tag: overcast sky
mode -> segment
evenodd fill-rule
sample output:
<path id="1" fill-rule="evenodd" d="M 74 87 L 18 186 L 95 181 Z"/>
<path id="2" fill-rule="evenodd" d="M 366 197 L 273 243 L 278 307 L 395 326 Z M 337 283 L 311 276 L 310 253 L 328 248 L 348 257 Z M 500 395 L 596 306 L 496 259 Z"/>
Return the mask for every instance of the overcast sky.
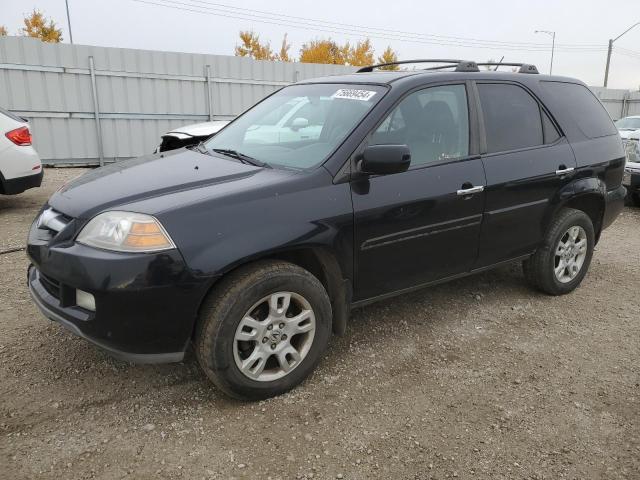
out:
<path id="1" fill-rule="evenodd" d="M 554 73 L 577 77 L 591 85 L 602 85 L 608 40 L 640 20 L 639 0 L 490 0 L 424 1 L 300 0 L 296 2 L 278 0 L 144 0 L 176 7 L 170 8 L 132 0 L 69 0 L 74 43 L 104 46 L 232 55 L 241 30 L 255 30 L 277 50 L 285 32 L 292 44 L 291 53 L 297 56 L 301 45 L 310 39 L 330 37 L 339 42 L 362 40 L 368 31 L 378 54 L 389 44 L 398 52 L 400 58 L 460 58 L 483 61 L 505 57 L 505 61 L 534 63 L 546 74 L 549 68 L 551 36 L 533 33 L 535 29 L 557 31 Z M 640 25 L 616 42 L 612 60 L 609 87 L 640 89 Z M 22 16 L 34 6 L 55 19 L 63 31 L 64 41 L 69 41 L 64 0 L 0 0 L 0 21 L 13 35 L 20 29 Z M 316 21 L 329 22 L 324 27 Z"/>

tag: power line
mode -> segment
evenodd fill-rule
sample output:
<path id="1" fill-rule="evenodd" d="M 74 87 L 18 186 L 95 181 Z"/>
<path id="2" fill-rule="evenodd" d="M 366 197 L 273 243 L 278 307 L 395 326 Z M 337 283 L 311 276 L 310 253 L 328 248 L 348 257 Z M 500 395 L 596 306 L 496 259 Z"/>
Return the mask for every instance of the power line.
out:
<path id="1" fill-rule="evenodd" d="M 490 44 L 480 43 L 490 41 L 473 40 L 465 41 L 459 40 L 429 39 L 414 38 L 402 33 L 381 34 L 373 32 L 374 29 L 361 32 L 354 32 L 353 28 L 331 27 L 309 23 L 274 19 L 250 13 L 232 12 L 214 7 L 205 7 L 175 0 L 158 0 L 154 1 L 148 0 L 133 0 L 135 2 L 172 9 L 227 18 L 253 21 L 261 23 L 283 26 L 291 28 L 310 29 L 327 33 L 334 33 L 346 35 L 357 34 L 373 38 L 429 45 L 453 46 L 465 48 L 481 48 L 497 50 L 513 50 L 535 52 L 543 52 L 548 50 L 548 46 L 543 44 L 510 43 L 500 44 Z M 589 53 L 607 50 L 603 47 L 591 47 L 587 45 L 567 45 L 556 48 L 557 50 Z M 366 29 L 367 27 L 355 27 L 354 28 Z"/>
<path id="2" fill-rule="evenodd" d="M 481 43 L 501 45 L 519 45 L 539 47 L 547 47 L 545 43 L 525 42 L 510 42 L 462 37 L 429 34 L 387 29 L 375 27 L 344 23 L 327 21 L 283 14 L 250 9 L 217 3 L 205 0 L 187 0 L 191 3 L 202 4 L 214 7 L 209 7 L 209 9 L 223 11 L 234 10 L 239 14 L 264 17 L 266 15 L 266 19 L 277 20 L 284 18 L 288 18 L 293 19 L 298 23 L 321 25 L 331 28 L 342 27 L 354 28 L 371 32 L 386 32 L 387 34 L 408 36 L 446 40 L 472 41 L 475 43 Z M 599 44 L 558 44 L 559 46 L 574 47 L 603 47 Z M 169 0 L 160 0 L 169 3 Z"/>

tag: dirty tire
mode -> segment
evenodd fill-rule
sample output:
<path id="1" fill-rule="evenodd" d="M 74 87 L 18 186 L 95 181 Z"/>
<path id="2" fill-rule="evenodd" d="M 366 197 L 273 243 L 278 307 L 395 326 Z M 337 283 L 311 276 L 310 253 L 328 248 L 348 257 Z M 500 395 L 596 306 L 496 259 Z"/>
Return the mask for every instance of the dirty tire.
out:
<path id="1" fill-rule="evenodd" d="M 593 225 L 590 218 L 582 211 L 565 207 L 556 215 L 548 229 L 541 247 L 529 258 L 523 262 L 523 271 L 526 279 L 531 287 L 551 295 L 563 295 L 571 292 L 581 283 L 587 272 L 592 258 L 595 242 L 595 235 Z M 586 234 L 587 244 L 586 256 L 579 272 L 572 280 L 566 283 L 560 282 L 554 273 L 556 248 L 561 238 L 573 226 L 578 226 L 583 228 Z"/>
<path id="2" fill-rule="evenodd" d="M 199 364 L 207 376 L 218 388 L 231 397 L 243 400 L 257 400 L 271 397 L 285 393 L 299 384 L 314 370 L 321 358 L 330 338 L 332 313 L 330 301 L 326 291 L 320 281 L 309 272 L 296 265 L 287 262 L 266 260 L 243 267 L 223 278 L 204 301 L 199 316 L 195 341 L 195 349 Z M 235 362 L 233 349 L 236 331 L 241 320 L 250 308 L 263 297 L 279 291 L 288 291 L 301 295 L 309 302 L 315 316 L 315 332 L 311 346 L 306 355 L 298 365 L 283 377 L 272 381 L 259 381 L 251 379 L 244 375 Z"/>
<path id="3" fill-rule="evenodd" d="M 640 193 L 632 193 L 631 196 L 631 203 L 636 207 L 640 207 Z"/>

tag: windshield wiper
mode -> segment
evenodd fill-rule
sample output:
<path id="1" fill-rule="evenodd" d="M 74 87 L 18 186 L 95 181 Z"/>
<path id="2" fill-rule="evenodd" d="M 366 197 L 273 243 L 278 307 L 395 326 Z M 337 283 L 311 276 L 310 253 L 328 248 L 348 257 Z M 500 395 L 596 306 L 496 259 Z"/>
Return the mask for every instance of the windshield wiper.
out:
<path id="1" fill-rule="evenodd" d="M 214 148 L 213 151 L 229 157 L 237 159 L 243 163 L 266 168 L 273 168 L 268 164 L 266 163 L 244 154 L 232 149 L 226 149 Z"/>

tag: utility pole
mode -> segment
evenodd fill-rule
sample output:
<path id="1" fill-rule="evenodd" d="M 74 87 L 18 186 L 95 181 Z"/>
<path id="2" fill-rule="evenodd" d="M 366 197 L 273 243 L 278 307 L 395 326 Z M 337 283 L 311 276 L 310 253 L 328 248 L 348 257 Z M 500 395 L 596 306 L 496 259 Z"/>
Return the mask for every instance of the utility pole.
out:
<path id="1" fill-rule="evenodd" d="M 71 44 L 73 44 L 73 39 L 71 25 L 69 9 L 68 0 L 65 0 L 68 25 L 70 41 Z"/>
<path id="2" fill-rule="evenodd" d="M 609 39 L 608 45 L 607 56 L 605 71 L 604 83 L 604 87 L 607 87 L 608 83 L 608 79 L 610 66 L 610 63 L 613 47 L 614 42 L 621 38 L 621 37 L 640 24 L 640 22 L 637 22 L 626 30 L 620 35 L 613 39 Z"/>
<path id="3" fill-rule="evenodd" d="M 555 31 L 539 30 L 535 30 L 534 34 L 535 33 L 543 33 L 551 36 L 552 38 L 552 47 L 551 54 L 550 69 L 549 73 L 551 76 L 553 69 L 554 56 L 555 48 L 555 41 L 556 33 Z"/>

